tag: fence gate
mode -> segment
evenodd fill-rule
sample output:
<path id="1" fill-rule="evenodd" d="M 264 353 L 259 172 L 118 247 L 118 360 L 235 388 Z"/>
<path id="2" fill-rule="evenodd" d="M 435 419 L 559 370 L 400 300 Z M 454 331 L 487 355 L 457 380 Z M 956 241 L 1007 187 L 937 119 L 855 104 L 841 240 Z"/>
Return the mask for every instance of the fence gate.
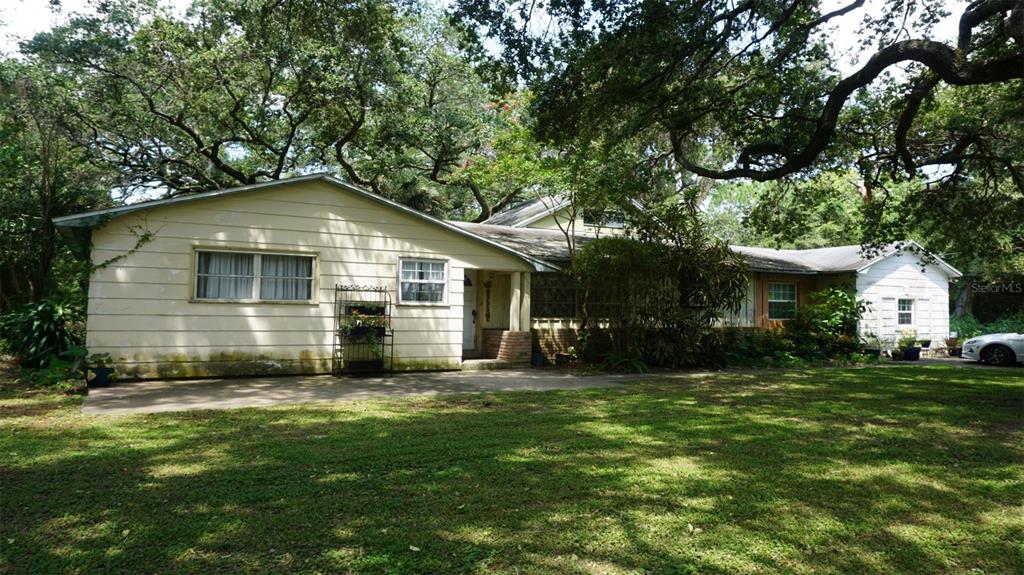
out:
<path id="1" fill-rule="evenodd" d="M 379 286 L 335 285 L 334 323 L 334 338 L 332 358 L 332 373 L 337 374 L 387 372 L 393 371 L 394 334 L 391 320 L 392 304 L 387 288 Z"/>

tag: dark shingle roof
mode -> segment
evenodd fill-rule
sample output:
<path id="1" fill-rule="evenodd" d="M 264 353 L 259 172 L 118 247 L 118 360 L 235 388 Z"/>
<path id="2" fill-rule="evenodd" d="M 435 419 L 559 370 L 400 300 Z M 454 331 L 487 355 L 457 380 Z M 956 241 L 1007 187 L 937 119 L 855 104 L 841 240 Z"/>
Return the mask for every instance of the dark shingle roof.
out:
<path id="1" fill-rule="evenodd" d="M 754 272 L 800 274 L 813 274 L 854 272 L 899 251 L 899 245 L 889 244 L 873 251 L 865 252 L 860 245 L 854 245 L 800 250 L 737 246 L 730 246 L 734 251 L 745 256 L 748 267 Z M 561 266 L 570 260 L 570 256 L 565 236 L 561 231 L 452 221 L 451 223 L 473 234 L 506 246 L 511 249 Z M 961 274 L 936 256 L 935 262 L 955 278 Z M 593 240 L 594 236 L 576 234 L 576 246 L 580 247 Z M 906 247 L 910 249 L 923 249 L 911 242 Z"/>
<path id="2" fill-rule="evenodd" d="M 549 196 L 523 202 L 507 210 L 492 216 L 482 223 L 486 224 L 517 227 L 526 225 L 565 205 L 566 201 L 562 196 Z"/>
<path id="3" fill-rule="evenodd" d="M 518 252 L 556 264 L 561 264 L 569 261 L 570 257 L 566 236 L 559 230 L 513 227 L 506 225 L 496 225 L 485 223 L 475 223 L 452 221 L 450 223 L 459 227 L 468 232 L 506 246 Z M 576 235 L 576 242 L 577 248 L 594 239 L 594 236 Z"/>

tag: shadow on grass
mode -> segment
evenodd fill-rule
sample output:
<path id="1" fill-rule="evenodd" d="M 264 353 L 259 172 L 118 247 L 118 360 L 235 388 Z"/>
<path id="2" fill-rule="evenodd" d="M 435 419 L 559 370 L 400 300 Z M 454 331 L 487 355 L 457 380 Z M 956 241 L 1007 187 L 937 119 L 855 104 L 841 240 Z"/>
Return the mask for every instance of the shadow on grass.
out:
<path id="1" fill-rule="evenodd" d="M 624 389 L 481 396 L 327 406 L 154 415 L 106 420 L 70 415 L 14 427 L 1 444 L 13 464 L 4 467 L 4 554 L 11 572 L 196 573 L 235 572 L 497 573 L 934 572 L 1022 572 L 1021 523 L 1024 387 L 1000 374 L 889 369 L 723 376 L 705 380 L 640 384 Z"/>

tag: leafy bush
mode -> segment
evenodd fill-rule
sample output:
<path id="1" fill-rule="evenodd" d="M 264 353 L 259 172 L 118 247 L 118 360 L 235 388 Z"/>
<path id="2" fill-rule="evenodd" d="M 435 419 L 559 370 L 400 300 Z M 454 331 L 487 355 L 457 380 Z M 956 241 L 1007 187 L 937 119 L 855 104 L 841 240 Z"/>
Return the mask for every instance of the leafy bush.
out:
<path id="1" fill-rule="evenodd" d="M 782 335 L 792 341 L 797 355 L 807 359 L 827 359 L 844 356 L 859 352 L 860 344 L 857 335 L 857 325 L 867 308 L 866 302 L 857 299 L 854 293 L 837 287 L 832 287 L 811 294 L 811 303 L 800 308 L 795 319 L 786 323 Z"/>
<path id="2" fill-rule="evenodd" d="M 82 339 L 80 329 L 76 328 L 81 315 L 71 306 L 46 300 L 42 300 L 24 306 L 0 317 L 0 338 L 4 341 L 4 350 L 17 358 L 22 367 L 33 368 L 42 367 L 58 358 L 60 354 L 79 344 Z"/>
<path id="3" fill-rule="evenodd" d="M 647 365 L 640 357 L 624 353 L 611 352 L 606 354 L 604 363 L 605 367 L 611 371 L 638 373 L 647 373 L 649 369 Z"/>
<path id="4" fill-rule="evenodd" d="M 950 332 L 956 332 L 960 340 L 965 340 L 983 333 L 984 325 L 971 314 L 967 314 L 950 316 Z"/>
<path id="5" fill-rule="evenodd" d="M 608 322 L 614 352 L 639 358 L 651 365 L 674 367 L 715 364 L 721 361 L 721 347 L 714 327 L 726 312 L 738 310 L 743 299 L 748 278 L 744 260 L 725 245 L 708 237 L 698 215 L 679 205 L 666 205 L 646 210 L 634 227 L 637 237 L 609 237 L 587 242 L 574 257 L 572 271 L 579 284 L 582 323 L 585 327 L 592 317 Z"/>
<path id="6" fill-rule="evenodd" d="M 726 342 L 725 363 L 734 366 L 759 367 L 800 367 L 806 363 L 804 359 L 795 354 L 796 347 L 793 341 L 784 335 L 781 330 L 731 330 Z"/>
<path id="7" fill-rule="evenodd" d="M 1020 311 L 1014 314 L 1004 317 L 989 323 L 982 323 L 971 314 L 956 315 L 950 318 L 950 330 L 956 332 L 961 341 L 980 335 L 996 333 L 1024 333 L 1024 311 Z"/>
<path id="8" fill-rule="evenodd" d="M 744 330 L 733 333 L 728 344 L 726 358 L 728 364 L 761 367 L 799 367 L 812 362 L 861 363 L 867 356 L 860 354 L 861 344 L 857 335 L 857 325 L 866 308 L 866 304 L 851 293 L 836 286 L 811 295 L 812 303 L 801 307 L 795 319 L 786 322 L 781 330 Z"/>

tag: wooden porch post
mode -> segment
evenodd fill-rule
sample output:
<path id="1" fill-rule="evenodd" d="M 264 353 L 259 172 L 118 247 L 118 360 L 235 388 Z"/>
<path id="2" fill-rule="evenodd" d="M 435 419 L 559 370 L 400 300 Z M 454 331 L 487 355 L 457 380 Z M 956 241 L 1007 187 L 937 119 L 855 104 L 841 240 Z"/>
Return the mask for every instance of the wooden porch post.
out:
<path id="1" fill-rule="evenodd" d="M 523 331 L 530 331 L 531 327 L 531 273 L 527 272 L 522 274 L 521 279 L 521 284 L 520 323 L 520 329 Z"/>
<path id="2" fill-rule="evenodd" d="M 510 323 L 509 326 L 510 331 L 521 331 L 520 317 L 521 297 L 521 272 L 513 272 L 511 276 L 509 318 Z"/>

